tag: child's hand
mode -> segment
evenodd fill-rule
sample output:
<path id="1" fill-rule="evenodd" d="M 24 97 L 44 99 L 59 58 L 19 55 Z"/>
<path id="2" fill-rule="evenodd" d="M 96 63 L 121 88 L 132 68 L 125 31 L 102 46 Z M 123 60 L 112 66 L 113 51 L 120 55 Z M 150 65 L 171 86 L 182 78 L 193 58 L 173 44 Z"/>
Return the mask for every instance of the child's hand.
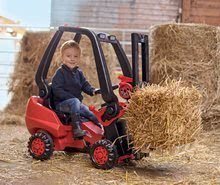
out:
<path id="1" fill-rule="evenodd" d="M 100 89 L 97 89 L 97 88 L 93 90 L 93 95 L 96 95 L 101 93 Z"/>

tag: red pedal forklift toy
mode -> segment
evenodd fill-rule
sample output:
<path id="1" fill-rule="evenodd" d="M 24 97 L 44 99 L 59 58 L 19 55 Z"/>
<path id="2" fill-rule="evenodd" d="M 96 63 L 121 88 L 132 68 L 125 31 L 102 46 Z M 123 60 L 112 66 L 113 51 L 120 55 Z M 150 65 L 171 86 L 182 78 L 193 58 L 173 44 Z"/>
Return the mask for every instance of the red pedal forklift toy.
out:
<path id="1" fill-rule="evenodd" d="M 27 104 L 25 120 L 27 128 L 31 135 L 28 144 L 28 151 L 33 158 L 40 160 L 46 160 L 50 158 L 54 151 L 79 151 L 89 153 L 92 163 L 96 168 L 105 169 L 109 169 L 113 167 L 117 164 L 129 162 L 131 160 L 138 160 L 149 155 L 146 153 L 138 152 L 133 149 L 128 137 L 126 120 L 120 118 L 125 114 L 130 94 L 134 87 L 141 83 L 139 80 L 138 59 L 139 53 L 139 44 L 141 45 L 142 63 L 142 82 L 149 82 L 148 43 L 148 36 L 136 33 L 131 33 L 132 45 L 132 68 L 125 53 L 116 37 L 105 33 L 96 33 L 88 29 L 84 28 L 61 26 L 55 33 L 48 46 L 39 65 L 35 78 L 39 91 L 39 96 L 31 96 Z M 95 115 L 104 128 L 104 132 L 92 122 L 82 118 L 81 128 L 88 132 L 83 138 L 74 139 L 72 129 L 70 125 L 70 115 L 55 110 L 53 104 L 53 93 L 50 85 L 47 81 L 47 74 L 54 54 L 58 44 L 64 32 L 71 32 L 75 34 L 73 40 L 80 43 L 82 35 L 87 36 L 91 42 L 93 50 L 100 88 L 96 93 L 100 93 L 105 103 L 101 105 L 101 108 L 97 109 L 93 106 L 88 107 Z M 123 75 L 119 75 L 120 83 L 117 85 L 112 85 L 106 63 L 101 45 L 101 41 L 112 45 L 118 59 Z M 119 94 L 125 101 L 121 103 L 113 91 L 118 88 Z"/>

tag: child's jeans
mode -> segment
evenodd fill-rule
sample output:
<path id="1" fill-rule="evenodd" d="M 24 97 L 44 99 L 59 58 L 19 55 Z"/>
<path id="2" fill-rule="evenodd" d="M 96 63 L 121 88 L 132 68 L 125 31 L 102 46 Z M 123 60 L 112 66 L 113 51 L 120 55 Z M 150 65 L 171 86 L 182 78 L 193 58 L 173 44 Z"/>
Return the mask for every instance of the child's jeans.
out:
<path id="1" fill-rule="evenodd" d="M 72 98 L 67 100 L 66 100 L 56 105 L 56 110 L 63 112 L 68 112 L 66 113 L 74 114 L 79 113 L 81 117 L 82 116 L 92 121 L 97 124 L 98 123 L 99 123 L 96 117 L 93 113 L 93 112 L 90 111 L 88 107 L 79 101 L 80 100 L 76 98 Z"/>

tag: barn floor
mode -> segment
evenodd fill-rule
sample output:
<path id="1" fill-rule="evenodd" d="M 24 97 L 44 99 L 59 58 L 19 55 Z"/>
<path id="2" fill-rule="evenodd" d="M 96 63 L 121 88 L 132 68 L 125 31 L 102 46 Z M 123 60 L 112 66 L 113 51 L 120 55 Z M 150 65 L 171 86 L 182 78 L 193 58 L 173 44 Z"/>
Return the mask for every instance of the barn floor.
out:
<path id="1" fill-rule="evenodd" d="M 196 143 L 190 146 L 187 146 L 186 150 L 181 150 L 171 155 L 164 154 L 163 156 L 152 152 L 151 157 L 134 163 L 137 165 L 127 166 L 119 166 L 107 171 L 99 170 L 92 167 L 88 155 L 76 153 L 77 154 L 67 155 L 62 152 L 55 153 L 51 160 L 43 162 L 34 160 L 28 155 L 26 146 L 29 136 L 29 134 L 24 126 L 8 125 L 0 125 L 0 185 L 7 185 L 11 184 L 20 185 L 20 184 L 43 185 L 49 184 L 53 185 L 90 184 L 139 184 L 192 184 L 204 185 L 211 184 L 220 184 L 220 129 L 202 134 L 201 139 Z"/>

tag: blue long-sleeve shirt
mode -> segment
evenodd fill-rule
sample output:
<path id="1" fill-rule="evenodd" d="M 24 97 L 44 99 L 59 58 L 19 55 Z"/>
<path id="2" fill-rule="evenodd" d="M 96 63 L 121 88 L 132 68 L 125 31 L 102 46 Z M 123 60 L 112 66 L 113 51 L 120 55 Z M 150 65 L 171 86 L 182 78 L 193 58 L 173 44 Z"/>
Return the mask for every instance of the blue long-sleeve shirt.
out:
<path id="1" fill-rule="evenodd" d="M 82 94 L 82 91 L 91 96 L 93 95 L 94 87 L 91 86 L 84 76 L 81 70 L 77 67 L 76 67 L 72 70 L 67 67 L 67 66 L 63 64 L 57 70 L 54 75 L 52 79 L 52 86 L 53 98 L 55 106 L 59 103 L 65 100 L 72 98 L 78 98 L 81 102 L 83 98 Z"/>

